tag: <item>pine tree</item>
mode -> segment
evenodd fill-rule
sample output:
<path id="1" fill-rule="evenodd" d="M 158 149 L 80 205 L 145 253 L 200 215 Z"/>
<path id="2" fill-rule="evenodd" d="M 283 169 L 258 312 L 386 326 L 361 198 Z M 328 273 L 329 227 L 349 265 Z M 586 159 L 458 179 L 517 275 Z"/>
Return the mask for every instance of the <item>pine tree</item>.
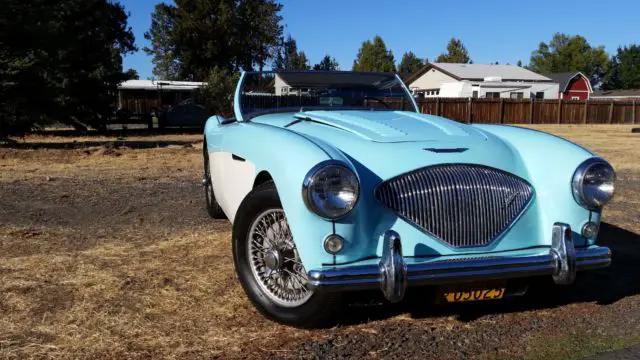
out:
<path id="1" fill-rule="evenodd" d="M 402 74 L 403 73 L 412 74 L 416 72 L 422 68 L 424 64 L 422 59 L 418 58 L 412 51 L 408 51 L 403 54 L 401 61 L 398 67 L 398 72 Z"/>
<path id="2" fill-rule="evenodd" d="M 383 72 L 395 72 L 395 63 L 393 54 L 391 50 L 387 50 L 386 46 L 383 40 L 380 36 L 376 35 L 372 41 L 368 40 L 364 42 L 359 50 L 357 57 L 354 61 L 353 68 L 354 71 Z"/>
<path id="3" fill-rule="evenodd" d="M 471 59 L 468 54 L 468 51 L 460 39 L 452 38 L 449 42 L 447 46 L 447 53 L 440 54 L 437 58 L 435 62 L 454 63 L 472 63 Z"/>
<path id="4" fill-rule="evenodd" d="M 295 39 L 293 39 L 291 35 L 288 35 L 286 39 L 281 39 L 274 62 L 273 68 L 279 70 L 306 70 L 310 69 L 310 65 L 305 53 L 302 51 L 298 51 L 297 43 Z"/>
<path id="5" fill-rule="evenodd" d="M 313 70 L 330 71 L 335 71 L 339 70 L 339 65 L 335 58 L 328 56 L 330 55 L 325 55 L 321 61 L 317 64 L 314 65 Z"/>

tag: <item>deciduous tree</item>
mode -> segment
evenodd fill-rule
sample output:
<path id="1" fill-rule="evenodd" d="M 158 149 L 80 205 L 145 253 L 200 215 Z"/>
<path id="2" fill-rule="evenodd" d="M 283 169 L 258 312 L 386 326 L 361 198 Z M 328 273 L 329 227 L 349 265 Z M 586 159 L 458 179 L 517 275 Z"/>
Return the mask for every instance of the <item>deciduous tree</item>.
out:
<path id="1" fill-rule="evenodd" d="M 395 72 L 395 63 L 393 54 L 391 50 L 387 50 L 386 46 L 383 40 L 380 36 L 376 35 L 372 41 L 368 40 L 364 42 L 359 50 L 357 57 L 354 61 L 353 68 L 354 71 L 385 72 Z"/>
<path id="2" fill-rule="evenodd" d="M 616 54 L 613 58 L 611 68 L 607 75 L 605 76 L 602 88 L 607 90 L 614 89 L 640 89 L 640 46 L 635 44 L 627 46 L 619 47 Z"/>
<path id="3" fill-rule="evenodd" d="M 442 53 L 436 58 L 436 62 L 453 63 L 472 63 L 471 59 L 469 56 L 468 51 L 460 39 L 452 38 L 449 42 L 447 46 L 447 53 Z"/>
<path id="4" fill-rule="evenodd" d="M 579 71 L 589 77 L 592 85 L 596 85 L 600 83 L 610 67 L 610 60 L 603 46 L 593 47 L 589 44 L 585 38 L 579 35 L 573 36 L 560 33 L 556 33 L 548 44 L 544 42 L 540 43 L 537 50 L 532 53 L 529 66 L 531 70 L 543 74 L 547 73 L 570 72 Z"/>
<path id="5" fill-rule="evenodd" d="M 207 84 L 203 87 L 198 89 L 196 93 L 196 100 L 204 105 L 211 113 L 226 116 L 232 116 L 233 112 L 232 103 L 234 90 L 239 78 L 239 72 L 230 73 L 227 69 L 216 67 L 211 70 L 206 80 Z"/>
<path id="6" fill-rule="evenodd" d="M 423 60 L 416 56 L 412 51 L 408 51 L 403 54 L 401 61 L 398 67 L 398 73 L 404 73 L 411 74 L 416 72 L 422 68 L 424 64 Z"/>
<path id="7" fill-rule="evenodd" d="M 139 75 L 137 71 L 138 70 L 132 69 L 134 68 L 129 68 L 128 70 L 124 72 L 124 77 L 125 75 L 126 80 L 137 80 L 139 79 Z"/>

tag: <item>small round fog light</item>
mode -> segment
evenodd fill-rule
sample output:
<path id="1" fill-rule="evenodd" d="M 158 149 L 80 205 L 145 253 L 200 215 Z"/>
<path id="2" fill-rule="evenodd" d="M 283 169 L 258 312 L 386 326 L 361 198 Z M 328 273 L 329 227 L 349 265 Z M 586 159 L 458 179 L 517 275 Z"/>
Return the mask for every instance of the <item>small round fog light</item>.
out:
<path id="1" fill-rule="evenodd" d="M 582 235 L 586 238 L 592 240 L 596 239 L 596 238 L 598 234 L 599 228 L 597 224 L 592 222 L 588 222 L 583 226 L 582 231 Z"/>
<path id="2" fill-rule="evenodd" d="M 343 248 L 344 244 L 344 240 L 341 236 L 334 234 L 330 234 L 332 235 L 327 236 L 324 241 L 324 249 L 329 253 L 334 255 L 341 251 Z"/>

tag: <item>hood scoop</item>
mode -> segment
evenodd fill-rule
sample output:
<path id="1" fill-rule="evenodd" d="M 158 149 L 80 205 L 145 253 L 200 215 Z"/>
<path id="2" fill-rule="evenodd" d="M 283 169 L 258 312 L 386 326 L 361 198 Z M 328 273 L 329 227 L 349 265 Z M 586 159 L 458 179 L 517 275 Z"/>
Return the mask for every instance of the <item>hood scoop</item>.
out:
<path id="1" fill-rule="evenodd" d="M 468 148 L 425 148 L 424 150 L 436 153 L 459 153 L 464 152 L 468 150 Z"/>
<path id="2" fill-rule="evenodd" d="M 462 140 L 469 141 L 476 137 L 484 137 L 474 130 L 463 124 L 437 117 L 408 112 L 394 111 L 308 111 L 295 114 L 295 120 L 284 126 L 288 128 L 297 124 L 308 123 L 323 125 L 339 129 L 368 140 L 375 142 L 389 143 L 396 142 L 441 141 L 458 141 Z M 303 131 L 310 133 L 314 131 Z"/>

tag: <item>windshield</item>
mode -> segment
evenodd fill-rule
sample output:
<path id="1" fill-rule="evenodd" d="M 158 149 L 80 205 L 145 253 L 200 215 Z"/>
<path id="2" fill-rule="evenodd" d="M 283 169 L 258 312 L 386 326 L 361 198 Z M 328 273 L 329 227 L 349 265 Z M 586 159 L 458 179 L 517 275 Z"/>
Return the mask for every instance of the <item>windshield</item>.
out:
<path id="1" fill-rule="evenodd" d="M 314 110 L 361 110 L 394 111 L 399 110 L 417 112 L 413 99 L 402 82 L 394 74 L 380 73 L 307 71 L 305 72 L 254 72 L 246 73 L 241 82 L 239 105 L 243 120 L 247 120 L 258 115 L 276 112 L 296 112 Z"/>

